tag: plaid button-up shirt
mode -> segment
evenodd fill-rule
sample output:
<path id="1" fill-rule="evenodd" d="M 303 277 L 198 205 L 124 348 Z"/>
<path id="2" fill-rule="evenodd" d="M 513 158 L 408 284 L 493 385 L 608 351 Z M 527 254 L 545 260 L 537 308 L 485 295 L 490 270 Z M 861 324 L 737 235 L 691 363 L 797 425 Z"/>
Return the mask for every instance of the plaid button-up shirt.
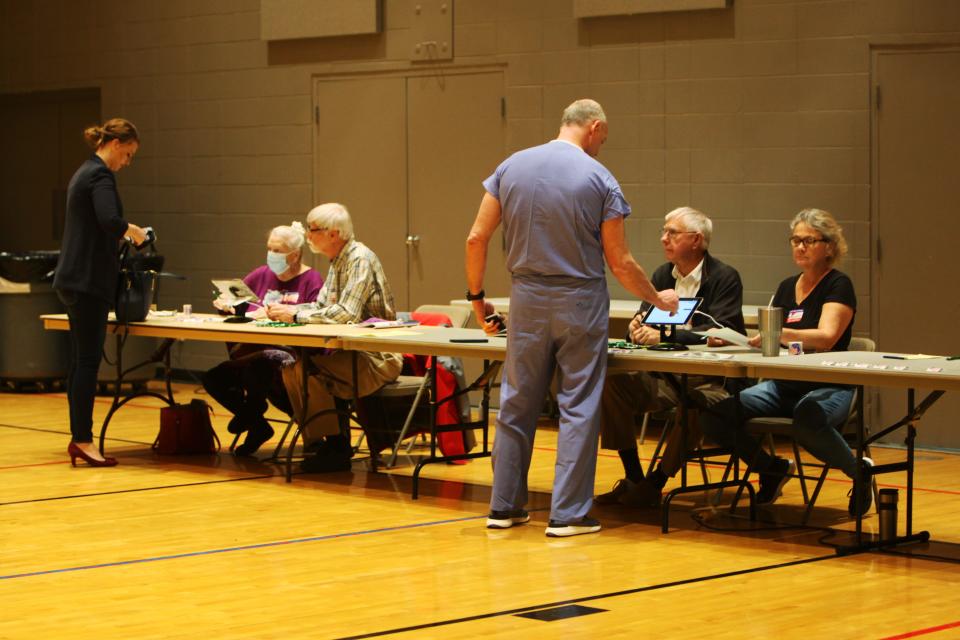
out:
<path id="1" fill-rule="evenodd" d="M 356 323 L 371 317 L 392 320 L 396 318 L 393 296 L 378 256 L 365 245 L 355 240 L 351 239 L 331 262 L 327 277 L 315 303 L 299 306 L 296 316 L 298 322 L 339 324 Z"/>

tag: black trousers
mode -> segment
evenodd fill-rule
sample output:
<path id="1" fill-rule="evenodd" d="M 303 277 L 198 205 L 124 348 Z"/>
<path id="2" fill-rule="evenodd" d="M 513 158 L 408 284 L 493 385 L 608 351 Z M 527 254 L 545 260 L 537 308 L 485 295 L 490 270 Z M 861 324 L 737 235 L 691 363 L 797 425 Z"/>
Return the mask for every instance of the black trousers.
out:
<path id="1" fill-rule="evenodd" d="M 90 294 L 72 291 L 57 290 L 58 296 L 65 306 L 70 324 L 70 357 L 66 388 L 69 407 L 70 427 L 73 441 L 79 443 L 89 443 L 93 441 L 92 420 L 98 373 L 103 347 L 110 303 Z"/>
<path id="2" fill-rule="evenodd" d="M 280 370 L 283 366 L 291 364 L 295 360 L 294 356 L 285 350 L 268 347 L 252 353 L 228 360 L 207 371 L 203 376 L 203 385 L 211 397 L 231 412 L 247 425 L 263 416 L 267 408 L 268 399 L 280 410 L 290 415 L 293 411 L 282 381 Z"/>

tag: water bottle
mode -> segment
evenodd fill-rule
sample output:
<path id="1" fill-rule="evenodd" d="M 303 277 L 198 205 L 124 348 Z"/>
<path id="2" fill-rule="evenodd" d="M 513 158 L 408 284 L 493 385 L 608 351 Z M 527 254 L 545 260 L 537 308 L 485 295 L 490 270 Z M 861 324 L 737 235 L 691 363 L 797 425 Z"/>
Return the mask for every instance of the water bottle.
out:
<path id="1" fill-rule="evenodd" d="M 879 533 L 881 542 L 889 543 L 895 541 L 897 534 L 897 529 L 898 511 L 897 507 L 898 499 L 898 489 L 887 488 L 885 489 L 880 489 L 878 506 L 879 514 Z"/>

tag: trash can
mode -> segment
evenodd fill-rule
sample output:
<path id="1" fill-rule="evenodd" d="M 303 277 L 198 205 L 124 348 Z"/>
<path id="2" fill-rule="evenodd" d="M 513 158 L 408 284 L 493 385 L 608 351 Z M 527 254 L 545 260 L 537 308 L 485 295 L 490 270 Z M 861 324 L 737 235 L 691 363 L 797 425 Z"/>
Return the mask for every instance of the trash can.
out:
<path id="1" fill-rule="evenodd" d="M 69 340 L 66 331 L 45 331 L 39 318 L 41 314 L 64 313 L 65 309 L 51 286 L 53 274 L 60 251 L 28 251 L 24 252 L 0 252 L 0 366 L 0 388 L 16 391 L 48 391 L 61 387 L 66 375 L 69 350 Z"/>

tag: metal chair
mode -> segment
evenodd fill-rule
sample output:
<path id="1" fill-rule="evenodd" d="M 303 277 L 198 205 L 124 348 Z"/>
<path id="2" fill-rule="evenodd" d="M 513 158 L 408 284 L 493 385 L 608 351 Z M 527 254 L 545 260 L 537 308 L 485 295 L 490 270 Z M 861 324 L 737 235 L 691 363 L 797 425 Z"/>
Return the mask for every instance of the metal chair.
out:
<path id="1" fill-rule="evenodd" d="M 770 453 L 775 454 L 774 436 L 789 438 L 792 446 L 796 467 L 795 474 L 800 482 L 804 503 L 806 507 L 801 523 L 805 525 L 808 521 L 815 503 L 830 470 L 830 465 L 819 462 L 802 462 L 800 448 L 793 436 L 793 422 L 791 418 L 769 417 L 759 417 L 748 420 L 744 427 L 749 434 L 763 438 Z M 864 422 L 863 407 L 863 387 L 859 386 L 854 388 L 854 394 L 847 417 L 839 430 L 846 440 L 855 439 L 862 426 L 865 437 L 869 435 L 869 429 Z M 849 346 L 849 351 L 863 351 L 872 352 L 876 350 L 876 343 L 871 339 L 867 338 L 853 337 Z M 819 475 L 811 476 L 804 472 L 804 466 L 821 469 Z M 875 508 L 878 501 L 878 491 L 875 478 L 872 478 Z M 808 489 L 806 480 L 817 480 L 812 493 Z M 752 461 L 745 472 L 745 480 L 753 471 Z M 864 455 L 870 457 L 869 447 L 864 447 Z M 734 499 L 734 506 L 739 498 L 739 493 Z"/>
<path id="2" fill-rule="evenodd" d="M 383 398 L 413 397 L 412 403 L 392 450 L 387 465 L 388 469 L 394 466 L 402 443 L 407 438 L 417 410 L 425 394 L 429 392 L 431 379 L 429 371 L 425 376 L 412 376 L 402 375 L 396 380 L 385 385 L 373 395 Z M 421 305 L 413 312 L 424 314 L 441 314 L 448 317 L 453 327 L 461 328 L 466 326 L 472 314 L 471 309 L 449 305 Z M 410 442 L 408 453 L 412 447 L 414 441 Z M 362 434 L 358 443 L 363 441 Z"/>

